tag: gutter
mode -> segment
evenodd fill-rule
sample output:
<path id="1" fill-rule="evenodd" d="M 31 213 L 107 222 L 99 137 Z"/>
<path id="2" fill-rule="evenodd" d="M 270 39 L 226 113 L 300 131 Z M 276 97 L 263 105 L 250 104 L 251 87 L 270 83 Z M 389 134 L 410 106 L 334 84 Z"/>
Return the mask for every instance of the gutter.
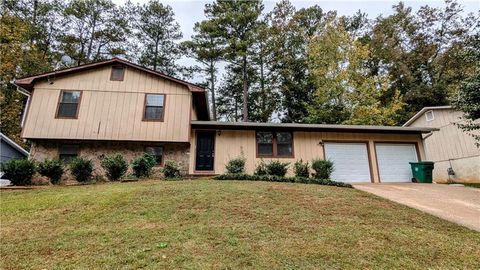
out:
<path id="1" fill-rule="evenodd" d="M 17 86 L 17 87 L 16 91 L 26 96 L 27 96 L 27 100 L 26 105 L 22 113 L 22 117 L 20 126 L 21 126 L 22 129 L 24 127 L 24 123 L 26 118 L 26 112 L 27 112 L 30 105 L 31 95 L 31 93 L 17 85 L 14 81 L 11 81 L 11 83 Z"/>

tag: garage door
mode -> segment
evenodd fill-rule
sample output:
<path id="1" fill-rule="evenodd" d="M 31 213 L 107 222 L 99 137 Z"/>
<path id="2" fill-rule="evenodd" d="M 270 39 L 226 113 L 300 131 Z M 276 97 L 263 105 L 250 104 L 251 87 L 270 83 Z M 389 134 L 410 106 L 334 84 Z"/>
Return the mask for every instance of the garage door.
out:
<path id="1" fill-rule="evenodd" d="M 376 151 L 378 166 L 379 170 L 380 182 L 411 182 L 412 175 L 410 166 L 409 162 L 413 162 L 417 161 L 417 154 L 415 144 L 396 144 L 376 143 Z"/>
<path id="2" fill-rule="evenodd" d="M 371 182 L 370 170 L 368 157 L 367 146 L 365 143 L 325 143 L 324 146 L 326 159 L 333 161 L 335 169 L 331 177 L 332 179 L 344 182 Z"/>

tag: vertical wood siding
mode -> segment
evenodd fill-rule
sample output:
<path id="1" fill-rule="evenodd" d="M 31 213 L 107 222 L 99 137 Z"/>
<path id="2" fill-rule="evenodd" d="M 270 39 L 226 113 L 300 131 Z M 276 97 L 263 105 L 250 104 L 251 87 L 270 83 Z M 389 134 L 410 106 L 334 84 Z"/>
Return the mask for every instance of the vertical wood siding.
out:
<path id="1" fill-rule="evenodd" d="M 445 161 L 451 159 L 455 159 L 478 156 L 480 155 L 480 148 L 476 148 L 474 138 L 457 127 L 455 123 L 462 122 L 461 117 L 463 113 L 450 109 L 441 109 L 437 110 L 433 110 L 434 116 L 434 121 L 427 121 L 424 113 L 409 126 L 418 127 L 428 127 L 439 128 L 441 131 L 435 131 L 432 135 L 425 138 L 425 150 L 428 159 L 432 161 Z"/>
<path id="2" fill-rule="evenodd" d="M 190 92 L 186 87 L 134 69 L 126 68 L 124 81 L 110 81 L 110 67 L 104 67 L 71 75 L 67 77 L 53 78 L 49 81 L 41 81 L 35 85 L 29 110 L 23 130 L 23 137 L 28 138 L 118 140 L 138 141 L 142 140 L 155 141 L 167 141 L 188 142 L 189 138 L 192 97 Z M 56 108 L 61 90 L 79 90 L 83 91 L 79 110 L 78 119 L 55 119 Z M 166 95 L 164 122 L 150 122 L 142 121 L 145 93 L 157 93 Z"/>
<path id="3" fill-rule="evenodd" d="M 317 158 L 324 159 L 324 153 L 321 141 L 357 141 L 368 142 L 368 148 L 370 156 L 370 162 L 373 180 L 375 182 L 379 182 L 378 172 L 376 162 L 376 155 L 374 145 L 375 142 L 410 142 L 418 144 L 419 152 L 422 161 L 425 157 L 423 146 L 420 134 L 387 134 L 365 133 L 324 132 L 294 132 L 294 158 L 262 158 L 266 162 L 273 160 L 278 160 L 291 163 L 288 174 L 293 176 L 293 164 L 296 160 L 311 161 Z M 238 130 L 234 131 L 228 130 L 223 130 L 216 133 L 215 142 L 215 150 L 214 173 L 219 174 L 225 173 L 225 166 L 229 160 L 243 155 L 246 159 L 246 169 L 247 173 L 253 173 L 255 168 L 262 159 L 256 157 L 256 144 L 255 131 L 249 130 Z M 196 140 L 195 135 L 195 130 L 192 130 L 191 137 L 190 174 L 196 173 L 193 169 L 195 166 L 195 144 Z"/>

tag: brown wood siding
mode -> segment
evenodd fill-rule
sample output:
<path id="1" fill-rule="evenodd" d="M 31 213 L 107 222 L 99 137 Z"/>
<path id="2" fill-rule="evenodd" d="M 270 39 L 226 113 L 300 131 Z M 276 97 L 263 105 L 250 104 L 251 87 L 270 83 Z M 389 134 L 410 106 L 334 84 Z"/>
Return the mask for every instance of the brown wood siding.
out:
<path id="1" fill-rule="evenodd" d="M 25 123 L 23 133 L 24 138 L 75 139 L 108 140 L 148 141 L 166 141 L 189 142 L 189 137 L 192 97 L 190 92 L 185 86 L 130 68 L 126 68 L 124 81 L 110 81 L 111 67 L 104 67 L 98 69 L 82 72 L 65 77 L 38 82 L 35 86 L 32 100 Z M 61 90 L 82 90 L 82 99 L 78 113 L 78 119 L 54 119 L 59 95 Z M 142 121 L 144 107 L 143 104 L 146 93 L 166 94 L 164 118 L 164 122 L 148 122 Z"/>
<path id="2" fill-rule="evenodd" d="M 251 130 L 245 131 L 238 130 L 234 131 L 230 130 L 223 130 L 216 133 L 215 152 L 215 174 L 220 174 L 225 172 L 225 166 L 229 160 L 243 155 L 246 159 L 246 169 L 247 173 L 253 173 L 256 166 L 262 159 L 266 162 L 273 160 L 280 160 L 283 162 L 290 162 L 289 176 L 293 174 L 293 163 L 297 160 L 310 161 L 317 158 L 324 159 L 324 154 L 322 141 L 331 141 L 368 142 L 368 147 L 372 176 L 374 182 L 379 182 L 378 169 L 376 165 L 376 155 L 374 145 L 375 142 L 407 142 L 418 143 L 420 156 L 423 160 L 425 156 L 420 134 L 387 134 L 365 133 L 324 132 L 293 132 L 293 139 L 295 154 L 295 158 L 284 158 L 280 159 L 274 158 L 256 158 L 256 146 L 255 131 Z M 192 130 L 191 150 L 190 161 L 191 165 L 190 168 L 194 167 L 195 147 L 195 130 Z M 190 169 L 190 173 L 194 175 L 194 171 Z"/>

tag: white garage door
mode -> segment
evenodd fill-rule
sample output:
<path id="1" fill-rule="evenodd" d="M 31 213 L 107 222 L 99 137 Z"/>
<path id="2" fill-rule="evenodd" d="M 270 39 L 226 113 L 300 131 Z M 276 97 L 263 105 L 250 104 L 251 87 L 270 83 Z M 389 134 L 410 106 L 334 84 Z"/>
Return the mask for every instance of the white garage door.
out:
<path id="1" fill-rule="evenodd" d="M 334 170 L 331 177 L 334 180 L 345 182 L 371 182 L 370 170 L 368 157 L 367 146 L 365 143 L 325 143 L 324 146 L 326 158 L 334 163 Z"/>
<path id="2" fill-rule="evenodd" d="M 380 182 L 411 182 L 412 177 L 411 168 L 409 162 L 417 162 L 417 154 L 415 144 L 396 144 L 376 143 L 376 149 L 377 159 L 379 170 Z"/>

